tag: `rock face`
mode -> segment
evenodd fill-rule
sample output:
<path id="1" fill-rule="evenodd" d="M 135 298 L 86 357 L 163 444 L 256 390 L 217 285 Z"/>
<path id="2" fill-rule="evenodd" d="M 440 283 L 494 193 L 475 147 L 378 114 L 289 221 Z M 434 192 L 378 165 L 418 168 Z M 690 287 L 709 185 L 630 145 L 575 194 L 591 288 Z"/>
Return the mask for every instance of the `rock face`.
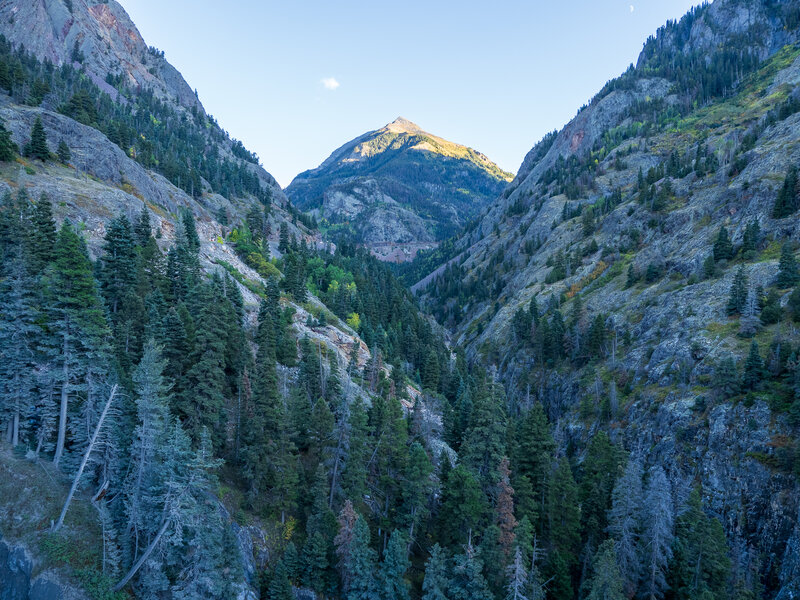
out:
<path id="1" fill-rule="evenodd" d="M 286 190 L 292 201 L 303 210 L 312 211 L 331 225 L 331 234 L 363 244 L 381 259 L 396 262 L 412 260 L 418 250 L 433 248 L 443 239 L 458 231 L 504 188 L 512 176 L 502 171 L 485 156 L 473 150 L 431 135 L 402 117 L 380 129 L 367 133 L 349 142 L 337 150 L 317 168 L 298 175 Z"/>
<path id="2" fill-rule="evenodd" d="M 732 355 L 741 369 L 752 339 L 743 333 L 742 320 L 729 318 L 726 307 L 735 274 L 741 267 L 752 292 L 775 285 L 781 246 L 800 242 L 798 213 L 775 219 L 773 208 L 787 172 L 800 162 L 800 114 L 793 104 L 800 95 L 800 56 L 796 16 L 800 2 L 718 0 L 660 31 L 645 47 L 637 67 L 610 84 L 561 131 L 544 139 L 530 151 L 514 180 L 474 230 L 458 238 L 449 260 L 413 287 L 425 304 L 466 348 L 469 357 L 497 368 L 511 402 L 523 404 L 533 396 L 545 405 L 562 447 L 580 448 L 602 426 L 628 449 L 667 469 L 676 491 L 701 483 L 706 507 L 724 524 L 736 566 L 752 565 L 755 554 L 771 557 L 760 573 L 783 586 L 779 598 L 796 597 L 798 484 L 791 468 L 777 468 L 781 444 L 797 444 L 799 433 L 766 394 L 756 394 L 744 403 L 721 398 L 712 381 L 718 363 Z M 515 319 L 536 297 L 542 313 L 563 312 L 567 330 L 560 342 L 569 354 L 583 343 L 598 315 L 607 338 L 598 355 L 547 366 L 531 339 L 537 334 L 516 331 Z M 716 274 L 703 271 L 721 226 L 727 227 L 735 248 L 743 243 L 745 228 L 757 220 L 762 233 L 756 253 L 716 263 Z M 755 338 L 768 362 L 781 344 L 800 344 L 795 325 L 787 314 L 779 323 L 764 324 L 756 318 Z M 710 75 L 724 50 L 734 48 L 748 65 L 727 83 Z M 612 416 L 601 417 L 599 407 L 614 397 Z M 778 290 L 784 308 L 791 290 Z M 663 69 L 663 64 L 692 66 Z M 559 264 L 564 276 L 553 275 Z"/>
<path id="3" fill-rule="evenodd" d="M 23 546 L 11 544 L 0 539 L 0 600 L 85 600 L 86 596 L 81 591 L 60 582 L 57 576 L 47 572 L 32 578 L 35 561 Z"/>
<path id="4" fill-rule="evenodd" d="M 0 23 L 4 23 L 2 33 L 15 45 L 23 44 L 27 50 L 42 60 L 46 59 L 55 65 L 80 63 L 92 80 L 115 96 L 114 88 L 104 84 L 108 75 L 124 77 L 129 87 L 153 90 L 159 97 L 171 100 L 186 108 L 202 108 L 197 96 L 178 71 L 164 59 L 163 53 L 147 46 L 138 30 L 122 6 L 114 0 L 4 0 L 0 5 Z"/>

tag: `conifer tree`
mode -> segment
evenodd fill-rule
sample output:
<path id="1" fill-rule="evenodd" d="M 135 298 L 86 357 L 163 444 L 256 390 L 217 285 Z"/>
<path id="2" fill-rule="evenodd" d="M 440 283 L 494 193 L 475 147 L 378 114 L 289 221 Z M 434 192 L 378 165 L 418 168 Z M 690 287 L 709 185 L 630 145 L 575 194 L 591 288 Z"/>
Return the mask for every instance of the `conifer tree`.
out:
<path id="1" fill-rule="evenodd" d="M 375 551 L 370 547 L 370 532 L 366 521 L 359 514 L 353 525 L 348 577 L 349 585 L 347 589 L 347 600 L 383 600 L 384 597 L 379 590 L 376 575 L 376 564 L 377 560 Z"/>
<path id="2" fill-rule="evenodd" d="M 27 244 L 28 248 L 26 254 L 32 276 L 37 276 L 41 274 L 46 265 L 54 259 L 54 253 L 57 236 L 56 226 L 52 211 L 52 204 L 46 195 L 42 194 L 34 206 L 31 215 L 31 223 L 27 238 Z"/>
<path id="3" fill-rule="evenodd" d="M 723 225 L 719 231 L 713 246 L 713 255 L 715 261 L 728 260 L 733 257 L 733 247 L 729 237 L 728 229 Z"/>
<path id="4" fill-rule="evenodd" d="M 713 600 L 721 600 L 728 597 L 727 587 L 731 564 L 724 530 L 719 520 L 704 513 L 699 490 L 695 488 L 690 496 L 687 510 L 678 518 L 676 526 L 675 554 L 670 576 L 670 583 L 676 600 L 691 600 L 698 598 Z"/>
<path id="5" fill-rule="evenodd" d="M 614 487 L 612 494 L 612 505 L 608 515 L 608 531 L 615 543 L 614 549 L 619 569 L 624 581 L 624 588 L 627 598 L 635 593 L 641 571 L 641 521 L 643 513 L 643 496 L 642 485 L 643 471 L 641 463 L 637 458 L 630 457 L 624 471 Z"/>
<path id="6" fill-rule="evenodd" d="M 497 470 L 506 452 L 506 433 L 507 417 L 505 409 L 505 396 L 500 386 L 493 384 L 487 390 L 478 394 L 472 413 L 470 427 L 465 433 L 461 451 L 462 462 L 479 475 L 485 490 L 497 483 L 499 477 Z"/>
<path id="7" fill-rule="evenodd" d="M 507 567 L 507 580 L 508 578 L 506 600 L 528 600 L 527 591 L 528 575 L 521 550 L 517 548 L 515 553 L 513 562 Z"/>
<path id="8" fill-rule="evenodd" d="M 773 217 L 777 219 L 786 217 L 794 213 L 797 209 L 799 204 L 798 199 L 797 178 L 797 169 L 792 167 L 787 174 L 782 187 L 776 199 L 773 210 Z"/>
<path id="9" fill-rule="evenodd" d="M 389 600 L 409 600 L 409 586 L 405 576 L 410 564 L 407 554 L 407 541 L 403 533 L 398 530 L 394 530 L 391 535 L 385 551 L 380 571 L 380 585 L 379 598 Z"/>
<path id="10" fill-rule="evenodd" d="M 68 164 L 71 159 L 71 152 L 68 146 L 63 138 L 59 142 L 56 153 L 60 162 L 64 164 Z"/>
<path id="11" fill-rule="evenodd" d="M 573 477 L 571 468 L 566 458 L 562 458 L 558 461 L 549 490 L 549 518 L 550 540 L 552 545 L 561 552 L 563 557 L 573 560 L 577 557 L 580 543 L 580 510 L 579 491 Z"/>
<path id="12" fill-rule="evenodd" d="M 53 462 L 58 465 L 64 453 L 66 438 L 68 414 L 71 407 L 74 413 L 80 413 L 80 408 L 70 404 L 80 399 L 75 394 L 85 383 L 84 377 L 89 367 L 93 352 L 102 348 L 108 330 L 92 272 L 92 268 L 84 242 L 69 222 L 65 221 L 60 229 L 55 247 L 55 256 L 52 268 L 48 275 L 48 301 L 49 327 L 53 335 L 53 372 L 60 388 L 60 404 L 57 440 Z"/>
<path id="13" fill-rule="evenodd" d="M 355 524 L 359 516 L 356 512 L 351 501 L 347 499 L 337 518 L 338 528 L 338 532 L 333 541 L 335 546 L 335 552 L 338 560 L 337 567 L 339 572 L 342 585 L 342 591 L 347 593 L 350 587 L 353 557 L 354 534 Z"/>
<path id="14" fill-rule="evenodd" d="M 754 339 L 750 347 L 749 353 L 744 366 L 744 372 L 742 382 L 744 389 L 749 390 L 756 389 L 760 384 L 763 378 L 764 372 L 764 364 L 760 354 L 759 345 Z"/>
<path id="15" fill-rule="evenodd" d="M 580 483 L 581 520 L 585 539 L 594 547 L 602 538 L 607 525 L 606 515 L 611 506 L 615 475 L 621 463 L 621 458 L 619 449 L 611 443 L 606 432 L 599 432 L 592 439 L 587 449 L 586 456 L 582 466 L 582 477 Z"/>
<path id="16" fill-rule="evenodd" d="M 34 282 L 27 268 L 24 246 L 21 240 L 16 243 L 11 240 L 3 254 L 0 269 L 0 347 L 2 354 L 0 365 L 0 422 L 7 422 L 8 442 L 17 447 L 27 430 L 36 397 L 35 365 L 37 356 L 36 339 L 41 340 L 41 331 L 37 323 L 38 314 Z"/>
<path id="17" fill-rule="evenodd" d="M 787 243 L 782 246 L 779 264 L 779 271 L 777 277 L 776 284 L 779 288 L 784 289 L 792 287 L 800 281 L 800 275 L 791 245 Z"/>
<path id="18" fill-rule="evenodd" d="M 325 589 L 326 581 L 325 575 L 329 567 L 328 556 L 328 543 L 320 532 L 316 531 L 307 540 L 303 549 L 303 576 L 302 580 L 304 585 L 309 587 L 318 593 L 322 593 Z"/>
<path id="19" fill-rule="evenodd" d="M 4 123 L 0 120 L 0 162 L 9 162 L 15 159 L 18 152 L 18 148 L 11 138 L 11 133 L 6 128 Z"/>
<path id="20" fill-rule="evenodd" d="M 651 469 L 644 497 L 644 511 L 642 539 L 646 541 L 642 578 L 642 593 L 648 598 L 656 600 L 662 598 L 667 586 L 666 576 L 669 562 L 672 557 L 672 544 L 674 536 L 673 519 L 674 512 L 671 487 L 662 468 L 657 466 Z"/>
<path id="21" fill-rule="evenodd" d="M 267 600 L 293 600 L 292 588 L 284 562 L 281 558 L 278 562 L 273 572 L 267 594 Z"/>
<path id="22" fill-rule="evenodd" d="M 471 532 L 476 531 L 481 518 L 486 511 L 485 498 L 478 481 L 470 470 L 466 468 L 463 464 L 459 464 L 448 474 L 446 483 L 443 490 L 440 513 L 441 538 L 447 545 L 462 544 L 467 541 Z"/>
<path id="23" fill-rule="evenodd" d="M 26 154 L 28 157 L 46 161 L 50 159 L 51 154 L 48 145 L 46 135 L 41 118 L 37 117 L 34 123 L 31 133 L 31 138 L 29 143 L 26 147 Z"/>
<path id="24" fill-rule="evenodd" d="M 731 286 L 729 298 L 727 305 L 727 315 L 740 315 L 744 312 L 746 305 L 748 293 L 747 277 L 744 271 L 744 267 L 742 265 L 736 273 Z"/>
<path id="25" fill-rule="evenodd" d="M 433 547 L 425 566 L 425 573 L 422 588 L 423 591 L 422 600 L 449 600 L 449 580 L 446 555 L 444 550 L 437 543 Z"/>
<path id="26" fill-rule="evenodd" d="M 483 575 L 483 563 L 472 546 L 468 543 L 464 554 L 459 555 L 454 558 L 449 593 L 450 600 L 495 600 Z"/>
<path id="27" fill-rule="evenodd" d="M 510 471 L 508 459 L 504 457 L 500 464 L 499 471 L 500 479 L 498 484 L 496 504 L 497 524 L 500 530 L 499 543 L 503 553 L 506 563 L 510 559 L 515 539 L 515 530 L 517 526 L 517 522 L 514 514 L 514 490 L 511 486 L 510 481 Z"/>
<path id="28" fill-rule="evenodd" d="M 600 545 L 593 561 L 593 575 L 587 600 L 626 600 L 623 591 L 623 580 L 619 569 L 613 541 L 608 539 Z"/>
<path id="29" fill-rule="evenodd" d="M 519 479 L 525 476 L 530 483 L 533 499 L 541 509 L 545 509 L 547 497 L 547 486 L 551 469 L 553 451 L 555 447 L 548 422 L 541 403 L 536 402 L 525 415 L 516 430 L 515 451 L 512 457 L 514 465 L 513 471 L 517 477 L 515 488 L 519 497 L 521 490 Z M 540 515 L 544 516 L 545 510 L 540 510 Z M 533 521 L 536 515 L 529 515 Z"/>
<path id="30" fill-rule="evenodd" d="M 754 257 L 758 249 L 758 245 L 760 244 L 761 232 L 759 223 L 757 220 L 753 220 L 746 226 L 744 234 L 741 248 L 743 255 L 746 259 L 750 259 Z"/>

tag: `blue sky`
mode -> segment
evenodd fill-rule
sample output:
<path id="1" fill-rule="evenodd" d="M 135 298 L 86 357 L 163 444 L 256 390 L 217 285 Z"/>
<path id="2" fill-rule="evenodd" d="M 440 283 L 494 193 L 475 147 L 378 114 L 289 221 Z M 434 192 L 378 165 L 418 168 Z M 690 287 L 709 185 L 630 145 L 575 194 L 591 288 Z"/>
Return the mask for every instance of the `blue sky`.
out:
<path id="1" fill-rule="evenodd" d="M 318 165 L 338 146 L 401 115 L 432 133 L 479 150 L 507 170 L 515 172 L 529 149 L 547 132 L 562 127 L 606 81 L 624 71 L 637 56 L 646 38 L 668 19 L 680 18 L 697 0 L 499 0 L 479 2 L 471 0 L 304 0 L 275 2 L 271 0 L 121 0 L 148 43 L 165 51 L 167 58 L 198 92 L 205 106 L 230 133 L 259 155 L 264 165 L 285 187 L 297 173 Z"/>

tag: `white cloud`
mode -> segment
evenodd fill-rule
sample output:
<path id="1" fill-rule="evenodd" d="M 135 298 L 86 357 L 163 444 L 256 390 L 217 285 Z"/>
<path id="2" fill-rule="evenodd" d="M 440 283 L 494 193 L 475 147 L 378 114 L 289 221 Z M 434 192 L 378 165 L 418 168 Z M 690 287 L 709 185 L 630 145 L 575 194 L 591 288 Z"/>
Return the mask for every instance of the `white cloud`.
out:
<path id="1" fill-rule="evenodd" d="M 631 4 L 630 7 L 630 12 L 633 13 L 635 9 L 634 5 Z"/>
<path id="2" fill-rule="evenodd" d="M 324 78 L 321 81 L 321 82 L 325 89 L 333 91 L 340 87 L 340 83 L 336 79 L 332 77 Z"/>

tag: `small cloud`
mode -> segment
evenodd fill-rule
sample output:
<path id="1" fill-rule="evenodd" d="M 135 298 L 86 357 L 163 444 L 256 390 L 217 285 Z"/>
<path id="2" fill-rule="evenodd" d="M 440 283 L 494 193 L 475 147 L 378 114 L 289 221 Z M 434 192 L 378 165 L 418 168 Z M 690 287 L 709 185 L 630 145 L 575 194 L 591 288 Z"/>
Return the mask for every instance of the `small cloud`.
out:
<path id="1" fill-rule="evenodd" d="M 635 9 L 634 5 L 631 4 L 629 8 L 630 8 L 630 12 L 633 13 Z"/>
<path id="2" fill-rule="evenodd" d="M 324 78 L 321 81 L 321 82 L 325 89 L 333 91 L 337 89 L 341 85 L 336 79 L 332 77 Z"/>

